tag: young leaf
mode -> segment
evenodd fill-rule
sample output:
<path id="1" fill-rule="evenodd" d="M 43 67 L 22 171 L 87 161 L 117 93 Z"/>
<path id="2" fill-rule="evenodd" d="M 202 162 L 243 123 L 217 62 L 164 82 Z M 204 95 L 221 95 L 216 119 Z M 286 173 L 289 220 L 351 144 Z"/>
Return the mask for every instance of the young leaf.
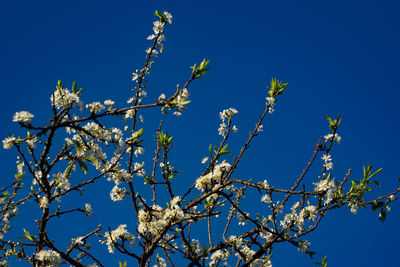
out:
<path id="1" fill-rule="evenodd" d="M 88 169 L 87 166 L 84 161 L 80 160 L 78 160 L 79 165 L 81 169 L 84 173 L 85 174 L 87 174 Z"/>

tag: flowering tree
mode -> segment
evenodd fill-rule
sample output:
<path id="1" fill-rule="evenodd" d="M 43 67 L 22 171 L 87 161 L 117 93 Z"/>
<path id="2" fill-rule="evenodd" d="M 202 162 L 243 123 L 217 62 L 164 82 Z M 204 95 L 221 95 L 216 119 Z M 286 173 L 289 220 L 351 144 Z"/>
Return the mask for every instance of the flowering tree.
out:
<path id="1" fill-rule="evenodd" d="M 16 112 L 12 120 L 26 130 L 22 137 L 12 134 L 3 140 L 3 148 L 18 151 L 17 172 L 9 185 L 1 189 L 0 266 L 7 266 L 7 261 L 11 256 L 28 262 L 34 266 L 58 266 L 64 263 L 74 266 L 104 266 L 104 256 L 98 254 L 95 246 L 106 246 L 109 253 L 119 253 L 131 258 L 138 266 L 167 266 L 167 260 L 172 267 L 177 257 L 185 260 L 189 266 L 218 266 L 228 264 L 247 266 L 272 266 L 273 244 L 285 242 L 312 256 L 314 252 L 310 250 L 310 242 L 306 240 L 307 234 L 315 230 L 325 215 L 332 210 L 347 207 L 355 214 L 360 207 L 379 211 L 379 220 L 384 221 L 391 202 L 396 199 L 399 189 L 371 199 L 365 194 L 379 183 L 373 179 L 382 169 L 374 170 L 369 166 L 364 167 L 361 179 L 352 179 L 350 168 L 344 178 L 333 178 L 330 171 L 333 167 L 331 148 L 342 140 L 337 133 L 341 118 L 326 118 L 329 125 L 329 133 L 318 140 L 314 151 L 304 170 L 290 188 L 280 188 L 265 181 L 254 181 L 236 177 L 235 171 L 249 146 L 263 131 L 263 122 L 266 116 L 273 114 L 278 98 L 286 91 L 287 84 L 273 78 L 268 87 L 264 109 L 246 141 L 231 162 L 227 161 L 229 137 L 238 131 L 233 122 L 238 111 L 231 107 L 219 113 L 221 122 L 218 132 L 221 137 L 219 145 L 209 146 L 209 156 L 203 159 L 204 170 L 184 191 L 178 191 L 174 179 L 179 173 L 170 162 L 169 152 L 173 144 L 173 137 L 166 132 L 162 120 L 155 134 L 155 150 L 152 162 L 148 163 L 135 161 L 146 151 L 142 148 L 144 130 L 138 126 L 143 119 L 141 112 L 145 109 L 160 108 L 163 114 L 170 112 L 179 117 L 190 102 L 188 88 L 193 81 L 205 75 L 209 69 L 207 59 L 193 66 L 185 84 L 169 95 L 162 94 L 151 103 L 143 103 L 147 79 L 155 59 L 163 50 L 164 33 L 166 25 L 172 23 L 172 16 L 167 12 L 156 12 L 157 19 L 154 23 L 153 32 L 147 39 L 153 43 L 147 50 L 144 66 L 133 74 L 132 79 L 135 83 L 132 96 L 125 107 L 119 107 L 114 101 L 94 102 L 84 105 L 81 99 L 83 90 L 78 88 L 75 81 L 69 90 L 59 81 L 54 92 L 50 96 L 52 116 L 47 126 L 34 125 L 34 115 L 27 111 Z M 85 189 L 104 179 L 115 183 L 109 195 L 113 201 L 129 201 L 136 221 L 123 222 L 115 229 L 100 225 L 81 236 L 73 236 L 69 242 L 60 244 L 57 240 L 57 234 L 49 230 L 49 224 L 73 213 L 91 216 L 93 212 L 90 203 L 85 203 Z M 17 240 L 7 240 L 13 217 L 18 215 L 18 207 L 28 202 L 36 203 L 41 212 L 35 216 L 36 229 L 24 230 L 24 236 Z M 256 195 L 262 207 L 259 213 L 250 215 L 246 207 L 248 194 Z M 76 191 L 81 195 L 82 204 L 74 207 L 68 206 L 68 197 Z M 319 157 L 322 161 L 322 172 L 315 174 L 310 171 L 311 165 L 319 163 Z M 307 175 L 315 178 L 309 185 L 304 181 Z M 319 264 L 327 267 L 327 261 L 325 257 Z M 206 237 L 199 233 L 199 229 L 206 229 Z M 237 222 L 242 226 L 239 230 L 232 225 Z M 119 265 L 127 266 L 126 262 Z"/>

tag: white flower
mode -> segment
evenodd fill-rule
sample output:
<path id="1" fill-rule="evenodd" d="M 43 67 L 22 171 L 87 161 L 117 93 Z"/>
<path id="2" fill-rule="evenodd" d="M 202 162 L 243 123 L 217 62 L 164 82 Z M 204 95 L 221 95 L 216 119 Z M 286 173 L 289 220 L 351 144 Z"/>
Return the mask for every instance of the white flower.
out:
<path id="1" fill-rule="evenodd" d="M 74 238 L 72 239 L 72 243 L 75 244 L 84 245 L 83 238 L 81 235 L 80 237 Z"/>
<path id="2" fill-rule="evenodd" d="M 325 154 L 320 158 L 326 162 L 327 161 L 331 161 L 331 155 L 327 154 Z"/>
<path id="3" fill-rule="evenodd" d="M 36 252 L 35 258 L 41 263 L 37 266 L 48 267 L 58 267 L 61 263 L 61 256 L 56 251 L 50 250 L 42 250 L 37 253 Z"/>
<path id="4" fill-rule="evenodd" d="M 137 147 L 135 151 L 134 152 L 134 153 L 137 158 L 139 154 L 140 155 L 144 154 L 144 150 L 145 151 L 142 147 Z"/>
<path id="5" fill-rule="evenodd" d="M 93 211 L 91 205 L 88 203 L 85 204 L 85 208 L 86 216 L 90 217 L 89 216 L 93 215 Z"/>
<path id="6" fill-rule="evenodd" d="M 37 137 L 32 137 L 34 138 L 30 138 L 26 140 L 26 142 L 27 146 L 31 149 L 34 149 L 36 147 Z"/>
<path id="7" fill-rule="evenodd" d="M 261 201 L 265 203 L 271 203 L 271 199 L 269 195 L 267 194 L 266 194 L 261 197 Z"/>
<path id="8" fill-rule="evenodd" d="M 238 132 L 238 129 L 236 125 L 234 125 L 232 129 L 233 132 L 236 133 Z"/>
<path id="9" fill-rule="evenodd" d="M 162 22 L 158 21 L 154 21 L 153 24 L 154 28 L 153 26 L 153 30 L 155 34 L 159 34 L 162 30 L 163 31 L 164 24 Z"/>
<path id="10" fill-rule="evenodd" d="M 257 132 L 262 132 L 263 130 L 263 125 L 259 125 L 257 128 Z"/>
<path id="11" fill-rule="evenodd" d="M 108 106 L 112 106 L 116 103 L 110 99 L 109 99 L 104 101 L 104 105 Z"/>
<path id="12" fill-rule="evenodd" d="M 49 201 L 47 197 L 45 196 L 43 196 L 40 201 L 39 204 L 40 207 L 43 208 L 48 208 L 49 204 Z"/>
<path id="13" fill-rule="evenodd" d="M 310 242 L 303 240 L 299 242 L 299 245 L 298 250 L 302 252 L 302 253 L 306 253 L 309 249 L 311 245 Z"/>
<path id="14" fill-rule="evenodd" d="M 18 174 L 22 174 L 23 172 L 24 167 L 25 163 L 22 161 L 17 161 L 17 170 Z"/>
<path id="15" fill-rule="evenodd" d="M 90 104 L 85 105 L 87 106 L 85 107 L 92 113 L 97 113 L 101 111 L 101 110 L 105 108 L 100 102 L 94 102 Z"/>
<path id="16" fill-rule="evenodd" d="M 167 267 L 167 264 L 165 259 L 157 255 L 157 264 L 156 264 L 152 267 Z"/>
<path id="17" fill-rule="evenodd" d="M 202 164 L 205 164 L 208 160 L 210 158 L 206 157 L 203 157 L 203 159 L 201 161 Z"/>
<path id="18" fill-rule="evenodd" d="M 144 122 L 144 118 L 143 115 L 139 115 L 139 120 L 142 124 Z"/>
<path id="19" fill-rule="evenodd" d="M 332 141 L 333 134 L 328 134 L 324 136 L 325 142 L 330 141 Z M 333 140 L 339 143 L 341 143 L 341 137 L 337 134 L 335 132 L 335 136 Z"/>
<path id="20" fill-rule="evenodd" d="M 314 190 L 317 192 L 326 192 L 326 199 L 324 203 L 326 205 L 327 205 L 332 201 L 336 190 L 336 186 L 334 181 L 328 181 L 328 179 L 323 180 L 319 181 L 321 182 L 315 183 L 314 182 L 315 188 Z"/>
<path id="21" fill-rule="evenodd" d="M 268 112 L 271 114 L 275 111 L 275 106 L 276 100 L 272 97 L 266 97 L 267 103 L 269 106 Z"/>
<path id="22" fill-rule="evenodd" d="M 164 11 L 163 14 L 164 16 L 167 20 L 169 24 L 172 24 L 172 20 L 173 16 L 168 12 Z"/>
<path id="23" fill-rule="evenodd" d="M 315 221 L 316 217 L 316 215 L 318 211 L 316 207 L 316 206 L 311 205 L 309 206 L 308 206 L 304 209 L 308 212 L 309 216 L 308 218 L 310 219 L 308 220 Z"/>
<path id="24" fill-rule="evenodd" d="M 22 111 L 20 112 L 16 112 L 13 116 L 13 122 L 28 123 L 30 123 L 32 118 L 35 116 L 30 113 L 31 112 L 26 111 Z"/>
<path id="25" fill-rule="evenodd" d="M 226 129 L 226 125 L 225 123 L 221 123 L 219 128 L 218 130 L 218 134 L 222 136 L 225 136 Z"/>
<path id="26" fill-rule="evenodd" d="M 198 178 L 195 183 L 195 187 L 199 190 L 204 191 L 207 187 L 211 187 L 215 185 L 222 177 L 223 173 L 228 172 L 231 166 L 228 162 L 223 161 L 223 162 L 215 166 L 213 170 L 210 172 Z"/>
<path id="27" fill-rule="evenodd" d="M 131 109 L 127 111 L 125 115 L 125 118 L 133 118 L 133 117 L 135 113 L 136 112 L 132 109 Z"/>
<path id="28" fill-rule="evenodd" d="M 110 232 L 106 232 L 105 234 L 106 240 L 106 242 L 105 242 L 108 248 L 109 253 L 114 253 L 114 248 L 113 244 L 119 239 L 129 240 L 130 241 L 129 245 L 132 246 L 134 243 L 136 238 L 135 237 L 135 236 L 130 233 L 126 230 L 127 225 L 125 224 L 121 225 L 119 225 L 118 228 Z"/>
<path id="29" fill-rule="evenodd" d="M 70 184 L 69 180 L 65 177 L 63 173 L 60 172 L 56 174 L 53 174 L 53 180 L 51 181 L 51 185 L 55 185 L 57 189 L 64 192 L 70 189 Z"/>
<path id="30" fill-rule="evenodd" d="M 356 214 L 358 210 L 358 205 L 356 204 L 352 204 L 350 207 L 350 209 L 351 213 Z"/>
<path id="31" fill-rule="evenodd" d="M 145 39 L 149 40 L 153 40 L 156 36 L 157 35 L 152 34 L 150 35 Z"/>
<path id="32" fill-rule="evenodd" d="M 223 122 L 225 119 L 226 118 L 228 118 L 234 115 L 237 115 L 238 113 L 238 111 L 234 108 L 231 107 L 231 108 L 223 110 L 223 111 L 219 113 L 220 117 L 220 118 Z"/>
<path id="33" fill-rule="evenodd" d="M 65 106 L 71 104 L 76 104 L 80 105 L 83 103 L 81 103 L 79 98 L 76 94 L 71 92 L 67 89 L 58 89 L 51 95 L 50 99 L 52 104 L 53 105 L 57 108 L 62 108 L 60 107 Z"/>
<path id="34" fill-rule="evenodd" d="M 332 162 L 331 162 L 332 160 L 331 155 L 327 154 L 324 154 L 321 158 L 323 161 L 324 159 L 324 165 L 323 165 L 326 170 L 328 170 L 333 169 L 333 165 L 334 166 Z"/>
<path id="35" fill-rule="evenodd" d="M 137 80 L 139 76 L 138 77 L 137 69 L 136 72 L 132 74 L 132 81 L 133 81 Z"/>
<path id="36" fill-rule="evenodd" d="M 111 200 L 116 201 L 120 201 L 124 199 L 124 196 L 126 192 L 126 189 L 124 188 L 119 188 L 118 185 L 115 185 L 112 189 L 110 193 L 110 196 Z"/>
<path id="37" fill-rule="evenodd" d="M 9 149 L 14 146 L 14 142 L 16 139 L 15 137 L 11 136 L 6 138 L 2 141 L 3 145 L 4 150 L 5 149 Z"/>
<path id="38" fill-rule="evenodd" d="M 134 172 L 136 172 L 136 175 L 139 176 L 140 176 L 144 177 L 145 176 L 145 172 L 143 168 L 144 164 L 144 162 L 140 163 L 142 164 L 135 162 L 134 165 Z"/>

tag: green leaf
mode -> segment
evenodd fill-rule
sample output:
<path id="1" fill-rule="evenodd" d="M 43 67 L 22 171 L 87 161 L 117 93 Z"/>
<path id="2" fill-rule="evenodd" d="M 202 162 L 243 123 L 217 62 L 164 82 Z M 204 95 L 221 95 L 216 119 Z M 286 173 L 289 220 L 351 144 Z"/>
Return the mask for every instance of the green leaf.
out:
<path id="1" fill-rule="evenodd" d="M 334 123 L 330 117 L 328 116 L 324 116 L 327 121 L 328 121 L 330 125 L 333 125 Z"/>
<path id="2" fill-rule="evenodd" d="M 369 176 L 369 178 L 371 178 L 376 175 L 382 171 L 382 168 L 379 169 Z"/>
<path id="3" fill-rule="evenodd" d="M 123 263 L 119 262 L 119 267 L 127 267 L 127 262 L 126 261 Z"/>
<path id="4" fill-rule="evenodd" d="M 35 239 L 36 237 L 32 235 L 25 229 L 23 229 L 25 236 L 26 237 L 19 237 L 26 240 L 35 241 Z"/>
<path id="5" fill-rule="evenodd" d="M 96 167 L 96 169 L 100 167 L 100 165 L 98 159 L 92 155 L 86 155 L 82 157 L 82 159 L 90 162 Z"/>
<path id="6" fill-rule="evenodd" d="M 73 168 L 76 162 L 77 161 L 71 161 L 70 163 L 65 170 L 63 174 L 63 175 L 65 178 L 69 178 L 71 174 Z"/>
<path id="7" fill-rule="evenodd" d="M 162 17 L 161 13 L 157 10 L 155 12 L 155 16 L 160 17 L 158 18 L 162 19 Z"/>
<path id="8" fill-rule="evenodd" d="M 75 80 L 72 85 L 72 92 L 75 93 L 76 93 L 77 87 L 77 83 Z"/>
<path id="9" fill-rule="evenodd" d="M 57 87 L 57 89 L 63 89 L 63 86 L 61 80 L 58 80 Z"/>
<path id="10" fill-rule="evenodd" d="M 79 165 L 82 170 L 84 173 L 85 174 L 87 174 L 88 169 L 87 166 L 84 161 L 80 160 L 78 160 Z"/>
<path id="11" fill-rule="evenodd" d="M 83 156 L 85 151 L 83 145 L 78 141 L 73 141 L 75 145 L 77 154 L 78 158 L 79 157 Z"/>

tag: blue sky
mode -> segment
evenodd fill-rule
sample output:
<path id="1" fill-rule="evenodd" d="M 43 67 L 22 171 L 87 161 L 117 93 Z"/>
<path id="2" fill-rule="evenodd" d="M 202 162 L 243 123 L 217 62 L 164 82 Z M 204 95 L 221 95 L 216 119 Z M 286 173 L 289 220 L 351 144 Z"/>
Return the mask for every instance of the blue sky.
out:
<path id="1" fill-rule="evenodd" d="M 352 167 L 354 179 L 361 175 L 362 166 L 369 164 L 376 168 L 384 168 L 379 180 L 382 185 L 378 192 L 383 193 L 397 187 L 400 145 L 398 141 L 400 108 L 398 104 L 399 96 L 400 29 L 399 4 L 394 1 L 208 1 L 191 1 L 72 1 L 0 1 L 0 73 L 3 104 L 0 116 L 2 138 L 9 133 L 23 134 L 11 121 L 12 115 L 18 110 L 28 110 L 35 115 L 34 122 L 45 124 L 50 115 L 50 97 L 59 78 L 68 86 L 75 80 L 85 89 L 83 99 L 87 103 L 111 98 L 122 105 L 128 99 L 132 86 L 131 73 L 143 66 L 145 50 L 150 44 L 145 38 L 152 30 L 153 13 L 156 9 L 169 11 L 174 17 L 174 23 L 166 29 L 165 52 L 159 56 L 150 76 L 148 90 L 148 102 L 162 94 L 175 92 L 176 83 L 183 84 L 190 75 L 189 67 L 205 58 L 209 59 L 211 69 L 203 79 L 195 81 L 189 89 L 192 101 L 181 118 L 164 117 L 166 130 L 174 136 L 175 143 L 171 156 L 176 167 L 182 174 L 177 183 L 194 180 L 202 171 L 201 158 L 206 155 L 209 144 L 219 142 L 217 131 L 219 124 L 218 112 L 231 106 L 239 110 L 236 122 L 240 132 L 230 141 L 231 150 L 237 152 L 264 108 L 267 84 L 272 76 L 289 83 L 287 91 L 279 100 L 274 114 L 265 121 L 263 134 L 255 140 L 238 169 L 237 176 L 270 181 L 271 185 L 290 187 L 305 166 L 320 136 L 329 132 L 324 115 L 335 117 L 339 112 L 343 119 L 339 132 L 343 141 L 331 151 L 335 168 L 332 174 L 339 179 Z M 376 214 L 361 210 L 356 216 L 345 210 L 332 212 L 309 238 L 318 258 L 328 254 L 329 266 L 395 266 L 398 262 L 397 251 L 400 235 L 397 229 L 400 216 L 400 205 L 395 201 L 386 223 L 380 224 Z M 105 182 L 89 194 L 99 197 L 98 214 L 91 222 L 111 214 L 116 220 L 105 219 L 112 228 L 130 218 L 122 212 L 129 205 L 110 203 L 108 193 L 112 186 Z M 298 253 L 294 247 L 278 246 L 272 259 L 273 266 L 314 266 L 308 256 Z M 3 166 L 1 184 L 5 184 L 15 171 L 15 151 L 2 150 L 0 155 Z M 143 128 L 148 129 L 145 142 L 146 156 L 151 159 L 153 130 L 158 126 L 159 116 L 150 112 L 145 118 Z M 15 219 L 14 230 L 21 231 L 23 219 Z M 65 238 L 70 238 L 67 227 L 61 229 Z M 107 266 L 116 266 L 114 256 Z M 307 181 L 314 182 L 312 175 Z"/>

